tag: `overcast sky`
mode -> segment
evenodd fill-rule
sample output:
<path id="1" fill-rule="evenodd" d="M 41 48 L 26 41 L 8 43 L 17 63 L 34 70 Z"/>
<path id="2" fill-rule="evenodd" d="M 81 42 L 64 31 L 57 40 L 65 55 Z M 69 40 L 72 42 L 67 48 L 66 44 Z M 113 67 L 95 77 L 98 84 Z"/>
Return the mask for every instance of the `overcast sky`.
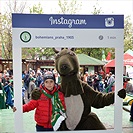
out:
<path id="1" fill-rule="evenodd" d="M 92 13 L 94 8 L 93 7 L 94 5 L 98 5 L 95 7 L 100 8 L 101 6 L 102 13 L 105 14 L 124 14 L 125 16 L 130 15 L 131 15 L 133 21 L 133 0 L 77 0 L 79 5 L 82 1 L 81 11 L 80 9 L 77 13 L 78 14 L 90 14 Z M 53 14 L 51 13 L 56 14 L 59 12 L 58 0 L 26 0 L 26 3 L 27 1 L 25 12 L 28 13 L 29 11 L 29 7 L 31 7 L 35 4 L 39 3 L 40 2 L 42 7 L 43 7 L 44 14 Z M 6 3 L 10 0 L 0 0 L 0 9 L 3 13 L 6 9 L 7 11 L 7 7 Z M 22 3 L 22 1 L 24 2 L 25 0 L 18 0 L 19 2 L 21 1 Z M 67 0 L 70 1 L 72 0 Z"/>

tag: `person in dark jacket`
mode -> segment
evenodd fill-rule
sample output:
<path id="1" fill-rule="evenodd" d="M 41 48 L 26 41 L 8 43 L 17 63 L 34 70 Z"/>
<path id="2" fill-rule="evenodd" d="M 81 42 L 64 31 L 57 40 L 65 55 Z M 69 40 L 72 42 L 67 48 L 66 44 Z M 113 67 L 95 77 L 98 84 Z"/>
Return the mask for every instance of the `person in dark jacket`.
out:
<path id="1" fill-rule="evenodd" d="M 4 89 L 6 96 L 6 108 L 10 108 L 9 107 L 13 108 L 14 104 L 13 96 L 14 98 L 13 94 L 14 96 L 13 91 L 13 82 L 9 82 L 9 81 L 5 83 Z"/>
<path id="2" fill-rule="evenodd" d="M 35 116 L 35 120 L 37 124 L 36 125 L 36 131 L 54 131 L 58 130 L 59 127 L 63 120 L 66 118 L 65 111 L 66 106 L 65 108 L 64 96 L 62 92 L 60 92 L 60 86 L 56 84 L 55 83 L 55 77 L 52 72 L 49 71 L 44 74 L 44 81 L 40 86 L 40 91 L 38 91 L 38 88 L 34 89 L 34 93 L 31 94 L 31 99 L 28 103 L 23 105 L 23 112 L 28 112 L 35 109 L 36 107 Z M 37 92 L 40 98 L 38 100 L 38 98 L 36 99 L 33 94 L 35 93 L 35 91 Z M 16 107 L 13 107 L 13 112 L 17 111 L 16 110 Z M 38 93 L 39 92 L 41 93 Z"/>

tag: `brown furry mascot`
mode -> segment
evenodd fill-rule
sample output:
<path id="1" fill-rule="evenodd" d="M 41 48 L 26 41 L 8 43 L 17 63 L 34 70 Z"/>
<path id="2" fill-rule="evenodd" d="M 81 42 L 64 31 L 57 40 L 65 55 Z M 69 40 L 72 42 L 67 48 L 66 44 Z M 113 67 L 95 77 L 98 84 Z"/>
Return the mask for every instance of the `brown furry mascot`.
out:
<path id="1" fill-rule="evenodd" d="M 102 108 L 109 105 L 114 103 L 114 92 L 109 93 L 105 94 L 95 91 L 95 90 L 82 81 L 79 75 L 79 65 L 78 60 L 76 54 L 72 51 L 68 49 L 64 49 L 58 53 L 55 59 L 55 63 L 56 69 L 60 75 L 61 77 L 61 91 L 64 93 L 65 97 L 66 108 L 67 114 L 67 118 L 65 122 L 62 125 L 60 129 L 61 130 L 102 130 L 106 129 L 97 116 L 97 115 L 91 112 L 91 107 L 98 108 Z M 118 93 L 119 97 L 124 98 L 125 98 L 126 94 L 125 90 L 123 89 L 121 89 Z"/>
<path id="2" fill-rule="evenodd" d="M 105 94 L 96 91 L 84 82 L 81 79 L 79 75 L 79 65 L 78 60 L 76 54 L 72 51 L 68 49 L 64 49 L 58 53 L 55 59 L 55 65 L 57 70 L 61 77 L 61 90 L 64 94 L 65 96 L 66 110 L 67 116 L 66 120 L 62 122 L 60 129 L 61 131 L 68 130 L 103 130 L 107 129 L 105 127 L 99 119 L 96 114 L 91 112 L 91 107 L 98 108 L 102 108 L 109 105 L 114 103 L 114 92 L 109 93 Z M 39 91 L 35 89 L 32 94 L 32 99 L 37 99 L 41 96 Z M 119 97 L 124 98 L 125 98 L 126 94 L 125 89 L 121 89 L 118 93 Z"/>

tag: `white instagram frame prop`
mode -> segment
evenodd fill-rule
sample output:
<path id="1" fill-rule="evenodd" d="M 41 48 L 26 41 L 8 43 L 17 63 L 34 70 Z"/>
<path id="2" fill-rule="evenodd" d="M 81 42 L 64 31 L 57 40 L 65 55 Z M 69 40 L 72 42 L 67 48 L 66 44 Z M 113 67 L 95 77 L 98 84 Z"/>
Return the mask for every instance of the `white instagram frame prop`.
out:
<path id="1" fill-rule="evenodd" d="M 49 14 L 51 15 L 41 14 L 12 14 L 13 38 L 13 63 L 14 83 L 15 105 L 17 107 L 17 111 L 15 113 L 15 133 L 24 133 L 23 129 L 22 96 L 21 84 L 22 69 L 22 65 L 21 61 L 22 57 L 21 49 L 25 47 L 67 47 L 90 48 L 88 47 L 95 48 L 100 48 L 104 47 L 115 48 L 115 56 L 116 60 L 115 65 L 116 65 L 115 70 L 116 74 L 115 78 L 116 80 L 115 87 L 115 91 L 114 118 L 114 129 L 108 130 L 100 130 L 92 131 L 94 130 L 80 131 L 69 131 L 69 133 L 73 132 L 84 133 L 122 133 L 122 99 L 117 96 L 117 91 L 123 87 L 122 85 L 123 79 L 122 80 L 123 72 L 123 45 L 124 23 L 124 15 L 57 15 Z M 68 131 L 61 131 L 61 133 L 64 133 Z M 112 19 L 113 17 L 113 21 L 110 21 Z M 106 21 L 108 20 L 111 22 Z"/>

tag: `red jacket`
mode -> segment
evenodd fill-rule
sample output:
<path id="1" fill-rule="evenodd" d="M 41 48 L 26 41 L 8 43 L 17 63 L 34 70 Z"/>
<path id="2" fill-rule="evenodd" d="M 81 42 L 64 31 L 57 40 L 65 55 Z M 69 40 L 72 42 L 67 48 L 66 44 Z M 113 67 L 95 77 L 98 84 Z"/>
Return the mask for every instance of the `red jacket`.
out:
<path id="1" fill-rule="evenodd" d="M 52 128 L 51 122 L 52 110 L 52 104 L 51 99 L 46 96 L 42 93 L 40 97 L 40 99 L 36 100 L 30 100 L 29 103 L 23 105 L 23 112 L 28 112 L 35 109 L 36 107 L 35 114 L 34 118 L 37 124 L 44 127 L 45 128 Z M 55 85 L 53 91 L 49 92 L 51 91 L 48 91 L 45 87 L 44 88 L 42 84 L 40 87 L 40 88 L 45 90 L 47 93 L 52 95 L 53 93 L 54 95 L 54 92 L 60 89 L 60 86 L 56 87 Z M 58 91 L 58 93 L 60 100 L 61 100 L 64 107 L 66 109 L 65 105 L 64 96 L 62 92 Z"/>

